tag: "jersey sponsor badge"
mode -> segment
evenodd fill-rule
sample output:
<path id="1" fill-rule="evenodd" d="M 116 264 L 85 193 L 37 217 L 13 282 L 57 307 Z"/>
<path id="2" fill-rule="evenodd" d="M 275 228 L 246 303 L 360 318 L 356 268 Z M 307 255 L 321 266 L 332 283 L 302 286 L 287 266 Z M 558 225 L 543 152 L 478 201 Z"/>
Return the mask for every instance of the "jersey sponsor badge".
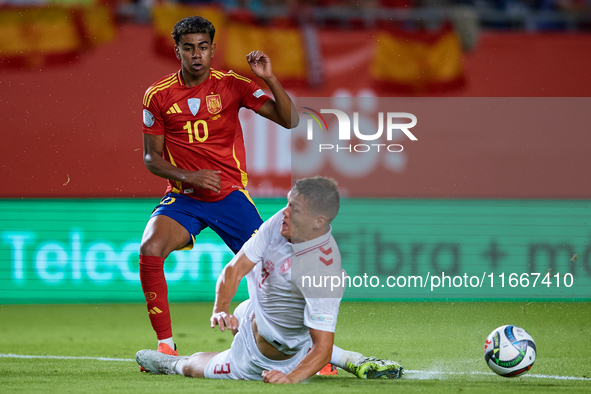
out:
<path id="1" fill-rule="evenodd" d="M 326 323 L 332 323 L 333 321 L 333 316 L 331 315 L 325 315 L 315 314 L 311 314 L 309 319 L 315 322 Z"/>
<path id="2" fill-rule="evenodd" d="M 143 112 L 143 120 L 144 124 L 146 127 L 150 127 L 153 126 L 154 122 L 154 118 L 152 114 L 146 109 L 144 109 Z"/>
<path id="3" fill-rule="evenodd" d="M 255 96 L 255 98 L 260 98 L 263 94 L 264 96 L 264 93 L 262 89 L 259 89 L 253 93 L 253 96 Z"/>
<path id="4" fill-rule="evenodd" d="M 201 100 L 197 98 L 190 98 L 186 101 L 188 101 L 188 105 L 190 110 L 194 117 L 196 115 L 199 110 L 200 106 L 200 102 Z"/>
<path id="5" fill-rule="evenodd" d="M 215 94 L 217 95 L 212 95 L 206 96 L 206 103 L 208 111 L 212 114 L 216 114 L 221 111 L 222 107 L 222 105 L 221 98 L 219 94 Z"/>

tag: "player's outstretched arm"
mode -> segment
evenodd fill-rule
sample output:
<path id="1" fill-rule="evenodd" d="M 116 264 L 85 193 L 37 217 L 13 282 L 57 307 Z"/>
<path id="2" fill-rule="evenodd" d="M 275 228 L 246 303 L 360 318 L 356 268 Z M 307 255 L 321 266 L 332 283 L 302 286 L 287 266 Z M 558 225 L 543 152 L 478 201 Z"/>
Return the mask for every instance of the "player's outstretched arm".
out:
<path id="1" fill-rule="evenodd" d="M 248 258 L 242 250 L 225 266 L 218 279 L 216 286 L 216 296 L 212 315 L 210 319 L 212 329 L 218 324 L 222 332 L 226 329 L 235 330 L 238 328 L 238 319 L 229 313 L 229 306 L 232 299 L 236 293 L 239 284 L 243 277 L 254 268 L 255 264 Z"/>
<path id="2" fill-rule="evenodd" d="M 306 379 L 314 374 L 330 362 L 334 340 L 334 333 L 320 330 L 310 329 L 310 333 L 313 344 L 311 349 L 304 358 L 293 371 L 286 375 L 276 370 L 263 372 L 263 381 L 267 383 L 297 383 Z"/>
<path id="3" fill-rule="evenodd" d="M 152 173 L 163 178 L 171 180 L 189 183 L 197 187 L 204 188 L 219 193 L 221 186 L 221 181 L 219 175 L 220 171 L 205 169 L 197 171 L 184 170 L 173 165 L 162 157 L 162 152 L 164 148 L 164 135 L 157 135 L 143 134 L 144 156 L 144 162 L 148 170 Z"/>
<path id="4" fill-rule="evenodd" d="M 269 100 L 259 109 L 258 114 L 288 129 L 295 128 L 299 122 L 299 115 L 291 99 L 273 73 L 270 59 L 263 51 L 253 51 L 248 54 L 246 58 L 254 74 L 265 81 L 274 96 L 274 100 Z"/>

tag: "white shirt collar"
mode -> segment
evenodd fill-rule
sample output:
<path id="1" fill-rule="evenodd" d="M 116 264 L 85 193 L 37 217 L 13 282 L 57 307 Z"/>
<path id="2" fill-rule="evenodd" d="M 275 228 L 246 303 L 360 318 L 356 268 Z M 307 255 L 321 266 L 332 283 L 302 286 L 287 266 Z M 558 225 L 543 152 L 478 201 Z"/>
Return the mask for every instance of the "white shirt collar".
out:
<path id="1" fill-rule="evenodd" d="M 332 226 L 329 225 L 328 231 L 323 235 L 308 241 L 303 242 L 294 244 L 288 241 L 292 248 L 294 253 L 298 253 L 308 251 L 324 245 L 328 243 L 331 236 Z"/>

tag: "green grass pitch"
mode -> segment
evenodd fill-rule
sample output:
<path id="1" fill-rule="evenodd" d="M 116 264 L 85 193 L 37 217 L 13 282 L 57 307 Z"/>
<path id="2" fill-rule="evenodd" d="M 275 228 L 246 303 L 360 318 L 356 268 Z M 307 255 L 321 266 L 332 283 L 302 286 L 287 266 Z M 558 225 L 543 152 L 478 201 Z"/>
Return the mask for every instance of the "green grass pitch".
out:
<path id="1" fill-rule="evenodd" d="M 545 303 L 489 302 L 462 303 L 440 302 L 421 303 L 375 302 L 343 302 L 337 327 L 336 345 L 377 357 L 394 359 L 402 364 L 408 372 L 401 380 L 360 380 L 341 370 L 339 376 L 313 377 L 301 384 L 281 387 L 250 381 L 222 381 L 185 378 L 181 376 L 159 376 L 140 373 L 137 364 L 131 361 L 102 361 L 90 359 L 68 359 L 0 357 L 0 392 L 34 392 L 85 393 L 89 392 L 158 393 L 210 392 L 273 393 L 355 393 L 359 392 L 440 393 L 479 392 L 487 393 L 542 392 L 591 392 L 591 303 Z M 0 305 L 0 354 L 119 358 L 132 360 L 137 350 L 155 347 L 155 336 L 152 332 L 144 305 L 136 304 L 93 305 Z M 483 359 L 483 346 L 486 336 L 495 328 L 504 324 L 514 324 L 524 328 L 534 337 L 538 350 L 537 360 L 529 374 L 518 378 L 508 379 L 491 374 Z M 210 304 L 177 304 L 171 306 L 175 337 L 180 353 L 186 355 L 198 351 L 220 351 L 229 348 L 232 334 L 209 328 Z M 557 377 L 574 377 L 579 380 L 557 379 Z"/>

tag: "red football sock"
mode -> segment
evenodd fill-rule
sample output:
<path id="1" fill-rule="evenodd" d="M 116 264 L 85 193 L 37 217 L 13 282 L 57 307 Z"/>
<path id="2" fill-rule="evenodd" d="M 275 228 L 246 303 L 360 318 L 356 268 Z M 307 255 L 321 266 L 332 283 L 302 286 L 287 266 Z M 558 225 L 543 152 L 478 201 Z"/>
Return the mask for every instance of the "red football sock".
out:
<path id="1" fill-rule="evenodd" d="M 172 337 L 172 332 L 170 314 L 167 293 L 167 285 L 163 267 L 165 258 L 164 257 L 140 255 L 139 264 L 139 272 L 142 287 L 147 304 L 149 316 L 153 329 L 156 331 L 158 339 L 164 339 Z"/>

